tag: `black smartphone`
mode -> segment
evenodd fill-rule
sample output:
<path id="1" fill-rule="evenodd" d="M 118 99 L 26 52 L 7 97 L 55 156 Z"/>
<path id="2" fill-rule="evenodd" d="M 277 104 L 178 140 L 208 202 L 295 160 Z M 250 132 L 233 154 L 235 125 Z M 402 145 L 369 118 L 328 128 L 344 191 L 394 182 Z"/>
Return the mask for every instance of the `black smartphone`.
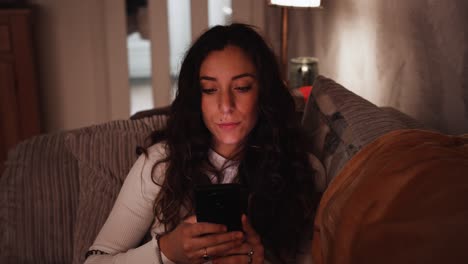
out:
<path id="1" fill-rule="evenodd" d="M 206 222 L 226 225 L 228 231 L 242 231 L 241 215 L 245 212 L 247 201 L 247 196 L 245 191 L 240 184 L 211 184 L 209 185 L 198 185 L 195 189 L 195 211 L 197 219 L 197 222 Z"/>

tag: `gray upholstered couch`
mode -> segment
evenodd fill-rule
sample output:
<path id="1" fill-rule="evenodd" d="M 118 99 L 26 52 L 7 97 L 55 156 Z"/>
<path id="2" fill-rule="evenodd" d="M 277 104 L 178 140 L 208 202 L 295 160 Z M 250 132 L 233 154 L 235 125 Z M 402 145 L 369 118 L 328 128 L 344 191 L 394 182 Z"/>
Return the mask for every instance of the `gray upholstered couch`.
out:
<path id="1" fill-rule="evenodd" d="M 134 120 L 121 120 L 75 130 L 37 136 L 21 143 L 9 153 L 0 181 L 0 263 L 79 263 L 83 261 L 83 256 L 104 223 L 129 169 L 137 157 L 135 149 L 137 145 L 143 145 L 150 131 L 164 127 L 166 118 L 163 112 L 155 115 Z M 315 143 L 310 148 L 326 166 L 328 183 L 337 174 L 346 162 L 364 146 L 381 135 L 393 130 L 405 128 L 419 128 L 423 126 L 409 117 L 391 108 L 379 108 L 347 90 L 330 79 L 318 76 L 304 112 L 303 125 Z"/>

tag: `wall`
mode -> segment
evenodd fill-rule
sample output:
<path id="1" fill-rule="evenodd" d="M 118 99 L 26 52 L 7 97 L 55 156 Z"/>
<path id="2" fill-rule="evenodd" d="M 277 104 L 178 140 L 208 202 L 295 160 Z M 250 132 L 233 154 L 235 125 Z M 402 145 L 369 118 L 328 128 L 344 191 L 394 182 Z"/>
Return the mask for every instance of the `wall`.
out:
<path id="1" fill-rule="evenodd" d="M 392 106 L 414 117 L 430 126 L 452 134 L 468 133 L 468 26 L 468 0 L 439 1 L 435 0 L 346 0 L 323 0 L 323 10 L 307 10 L 295 9 L 290 11 L 290 26 L 289 53 L 290 57 L 312 55 L 319 58 L 321 74 L 331 77 L 349 89 L 380 106 Z M 267 12 L 268 30 L 270 36 L 278 35 L 280 17 L 279 9 L 270 7 Z M 274 47 L 278 49 L 278 39 L 273 37 Z"/>
<path id="2" fill-rule="evenodd" d="M 78 1 L 30 0 L 29 2 L 35 6 L 35 23 L 36 47 L 38 56 L 39 86 L 42 126 L 45 132 L 77 128 L 113 119 L 128 118 L 129 114 L 128 86 L 126 53 L 115 52 L 115 50 L 126 50 L 125 42 L 120 40 L 126 37 L 123 0 L 107 0 L 103 1 L 85 0 Z"/>

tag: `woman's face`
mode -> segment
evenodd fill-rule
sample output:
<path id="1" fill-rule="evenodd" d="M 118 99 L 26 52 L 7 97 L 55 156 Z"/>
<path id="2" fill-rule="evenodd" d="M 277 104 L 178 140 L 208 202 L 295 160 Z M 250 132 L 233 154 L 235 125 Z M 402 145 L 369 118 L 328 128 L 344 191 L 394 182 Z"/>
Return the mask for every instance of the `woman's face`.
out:
<path id="1" fill-rule="evenodd" d="M 201 65 L 199 78 L 200 80 L 201 94 L 201 107 L 204 123 L 213 136 L 213 147 L 216 152 L 225 157 L 229 157 L 241 148 L 247 136 L 257 122 L 257 105 L 259 90 L 255 67 L 248 56 L 239 48 L 235 46 L 226 46 L 223 50 L 210 52 Z"/>

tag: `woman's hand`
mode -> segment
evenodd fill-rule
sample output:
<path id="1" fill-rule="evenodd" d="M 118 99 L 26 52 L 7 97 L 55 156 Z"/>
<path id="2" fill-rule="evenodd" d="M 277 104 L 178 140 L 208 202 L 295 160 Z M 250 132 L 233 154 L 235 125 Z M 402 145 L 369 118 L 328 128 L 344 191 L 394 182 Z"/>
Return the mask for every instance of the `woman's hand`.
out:
<path id="1" fill-rule="evenodd" d="M 181 223 L 171 232 L 161 237 L 160 242 L 161 251 L 171 260 L 178 263 L 202 263 L 208 260 L 204 259 L 204 255 L 212 257 L 225 255 L 231 249 L 241 246 L 244 240 L 244 236 L 242 232 L 226 232 L 226 227 L 222 225 L 209 223 L 196 223 L 196 216 L 191 216 Z"/>
<path id="2" fill-rule="evenodd" d="M 245 241 L 240 246 L 230 250 L 223 256 L 215 259 L 213 261 L 214 264 L 225 264 L 232 263 L 236 264 L 241 263 L 264 264 L 264 248 L 260 237 L 253 228 L 250 224 L 246 216 L 247 215 L 242 215 L 242 219 L 243 229 L 245 233 L 246 237 Z"/>

